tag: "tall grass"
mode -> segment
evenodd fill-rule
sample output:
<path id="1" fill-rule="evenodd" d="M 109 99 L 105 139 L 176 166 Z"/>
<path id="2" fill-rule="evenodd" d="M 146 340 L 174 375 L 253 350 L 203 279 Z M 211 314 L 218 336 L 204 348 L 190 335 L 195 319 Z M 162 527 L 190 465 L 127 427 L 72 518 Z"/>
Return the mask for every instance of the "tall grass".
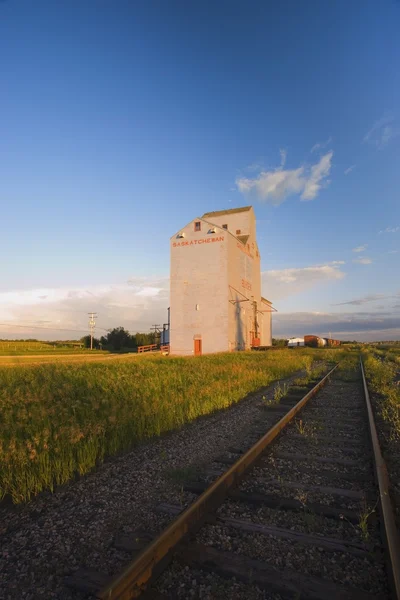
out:
<path id="1" fill-rule="evenodd" d="M 384 353 L 377 354 L 375 350 L 363 352 L 363 356 L 366 375 L 368 382 L 369 388 L 377 394 L 377 406 L 379 413 L 388 426 L 390 440 L 400 441 L 400 389 L 399 384 L 396 380 L 399 373 L 399 363 L 390 356 L 386 358 Z"/>
<path id="2" fill-rule="evenodd" d="M 46 364 L 39 366 L 16 366 L 0 369 L 0 497 L 9 494 L 16 503 L 28 500 L 44 489 L 53 490 L 55 485 L 65 483 L 77 473 L 84 475 L 107 456 L 115 454 L 150 436 L 156 436 L 211 412 L 228 407 L 250 392 L 305 368 L 309 370 L 313 360 L 325 356 L 319 350 L 305 349 L 294 352 L 285 349 L 273 352 L 259 353 L 246 352 L 214 355 L 192 358 L 179 358 L 147 356 L 104 362 L 72 364 Z"/>

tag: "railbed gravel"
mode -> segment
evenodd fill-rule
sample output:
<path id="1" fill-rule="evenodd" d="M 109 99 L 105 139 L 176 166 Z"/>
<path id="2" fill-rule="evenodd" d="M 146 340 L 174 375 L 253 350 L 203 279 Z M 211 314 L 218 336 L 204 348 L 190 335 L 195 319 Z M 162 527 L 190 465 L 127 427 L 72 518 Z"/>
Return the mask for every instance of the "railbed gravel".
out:
<path id="1" fill-rule="evenodd" d="M 347 479 L 344 481 L 343 475 L 349 475 L 352 471 L 354 475 L 354 470 L 347 467 L 343 467 L 339 470 L 330 469 L 331 465 L 323 465 L 329 468 L 322 471 L 314 470 L 306 471 L 298 468 L 297 461 L 290 461 L 283 459 L 274 458 L 274 456 L 270 455 L 268 464 L 265 460 L 266 467 L 269 467 L 268 475 L 273 479 L 281 477 L 282 481 L 286 481 L 297 482 L 305 484 L 328 487 L 344 487 L 347 489 L 357 491 L 365 491 L 368 493 L 374 492 L 371 482 L 354 479 Z M 324 474 L 329 471 L 330 477 Z"/>
<path id="2" fill-rule="evenodd" d="M 267 562 L 279 570 L 292 569 L 329 579 L 335 582 L 359 588 L 374 594 L 387 593 L 387 582 L 383 558 L 379 553 L 372 556 L 356 557 L 347 552 L 325 552 L 322 547 L 306 546 L 281 538 L 236 530 L 221 523 L 206 525 L 198 534 L 197 541 L 224 551 L 229 551 Z M 343 452 L 340 446 L 317 444 L 311 438 L 306 452 L 296 433 L 296 423 L 292 423 L 276 441 L 267 454 L 240 485 L 240 489 L 249 492 L 256 491 L 309 502 L 316 502 L 327 505 L 332 504 L 361 513 L 363 509 L 362 502 L 316 491 L 305 491 L 286 488 L 281 484 L 283 480 L 305 482 L 304 475 L 299 472 L 298 465 L 303 461 L 274 458 L 275 453 L 286 451 L 294 455 L 298 453 L 322 456 L 357 459 L 360 466 L 350 468 L 327 463 L 323 465 L 315 463 L 315 478 L 320 469 L 331 470 L 337 474 L 335 481 L 336 487 L 351 489 L 347 480 L 340 479 L 343 473 L 370 473 L 371 481 L 357 481 L 356 489 L 364 491 L 369 499 L 378 493 L 373 485 L 370 457 L 368 453 Z M 306 533 L 361 543 L 367 540 L 357 523 L 353 524 L 344 519 L 333 519 L 311 513 L 306 510 L 278 510 L 265 507 L 254 507 L 245 503 L 228 500 L 216 511 L 219 518 L 233 518 L 260 524 L 280 527 Z M 362 392 L 358 382 L 344 382 L 334 379 L 302 412 L 302 423 L 310 426 L 312 430 L 317 415 L 319 425 L 325 425 L 325 418 L 334 419 L 331 429 L 338 435 L 343 436 L 343 410 L 336 414 L 335 407 L 345 404 L 350 413 L 353 405 L 362 408 Z M 375 520 L 368 527 L 368 543 L 379 549 L 381 541 Z M 355 431 L 363 431 L 367 427 L 365 420 L 361 418 L 352 427 Z M 327 435 L 323 426 L 315 435 Z M 333 486 L 332 480 L 326 480 L 326 486 Z"/>
<path id="3" fill-rule="evenodd" d="M 197 541 L 220 550 L 242 555 L 265 562 L 283 573 L 285 569 L 298 571 L 302 573 L 326 578 L 335 582 L 353 586 L 374 593 L 385 591 L 386 579 L 383 563 L 341 552 L 325 552 L 318 546 L 304 546 L 287 540 L 276 538 L 267 538 L 262 534 L 253 533 L 249 534 L 226 527 L 217 525 L 206 525 L 197 536 Z"/>
<path id="4" fill-rule="evenodd" d="M 157 582 L 155 588 L 170 600 L 177 598 L 199 600 L 283 600 L 282 596 L 278 594 L 260 590 L 257 586 L 247 585 L 233 579 L 229 580 L 224 579 L 216 574 L 193 568 L 179 564 L 177 561 L 173 561 L 168 570 L 164 572 Z"/>
<path id="5" fill-rule="evenodd" d="M 8 506 L 3 503 L 0 509 L 0 597 L 6 600 L 52 598 L 60 600 L 76 600 L 82 598 L 83 594 L 65 587 L 65 578 L 81 567 L 89 567 L 104 573 L 114 574 L 120 571 L 130 559 L 129 554 L 114 547 L 112 542 L 119 532 L 129 533 L 140 529 L 158 533 L 173 517 L 159 514 L 155 509 L 162 501 L 187 506 L 196 496 L 182 491 L 178 475 L 182 469 L 182 483 L 188 479 L 187 470 L 208 466 L 230 446 L 246 445 L 252 428 L 259 424 L 267 429 L 280 418 L 279 414 L 265 408 L 263 398 L 272 399 L 274 384 L 251 395 L 228 409 L 200 418 L 178 430 L 169 433 L 159 438 L 149 440 L 123 455 L 109 459 L 95 471 L 58 489 L 53 494 L 44 492 L 25 506 Z M 299 372 L 281 381 L 290 383 L 304 373 Z"/>
<path id="6" fill-rule="evenodd" d="M 221 519 L 233 518 L 262 525 L 269 525 L 291 530 L 302 533 L 321 535 L 323 537 L 330 537 L 356 543 L 363 543 L 364 539 L 361 531 L 355 526 L 345 520 L 338 521 L 325 517 L 321 515 L 311 514 L 306 511 L 285 511 L 269 508 L 265 506 L 259 507 L 253 507 L 238 501 L 228 500 L 223 506 L 218 509 L 217 514 Z M 374 531 L 370 531 L 369 543 L 380 543 L 380 536 Z"/>
<path id="7" fill-rule="evenodd" d="M 325 493 L 315 490 L 308 490 L 300 486 L 296 489 L 286 486 L 278 481 L 277 482 L 262 478 L 252 478 L 251 481 L 246 481 L 241 484 L 239 489 L 246 492 L 251 493 L 272 494 L 282 498 L 293 499 L 305 504 L 310 503 L 317 503 L 353 511 L 357 512 L 361 510 L 361 501 L 352 499 L 332 494 Z"/>

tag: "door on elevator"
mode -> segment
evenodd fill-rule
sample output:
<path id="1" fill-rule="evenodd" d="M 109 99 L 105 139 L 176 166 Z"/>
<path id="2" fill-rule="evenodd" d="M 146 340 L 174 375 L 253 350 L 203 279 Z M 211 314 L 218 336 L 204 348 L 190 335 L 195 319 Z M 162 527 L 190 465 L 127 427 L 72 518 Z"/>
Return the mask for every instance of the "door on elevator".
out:
<path id="1" fill-rule="evenodd" d="M 195 339 L 194 342 L 194 355 L 196 356 L 200 356 L 202 353 L 202 340 L 200 339 Z"/>

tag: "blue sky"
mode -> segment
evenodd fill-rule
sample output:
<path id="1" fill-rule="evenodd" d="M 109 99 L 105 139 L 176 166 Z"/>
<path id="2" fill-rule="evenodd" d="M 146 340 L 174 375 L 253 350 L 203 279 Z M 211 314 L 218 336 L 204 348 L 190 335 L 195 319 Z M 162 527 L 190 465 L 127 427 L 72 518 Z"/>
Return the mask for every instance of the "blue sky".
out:
<path id="1" fill-rule="evenodd" d="M 2 276 L 0 280 L 0 337 L 75 337 L 87 328 L 86 312 L 97 309 L 99 328 L 123 325 L 132 330 L 146 330 L 153 322 L 163 322 L 168 304 L 169 237 L 184 223 L 207 211 L 253 204 L 256 210 L 263 275 L 263 292 L 280 310 L 274 317 L 274 335 L 296 335 L 310 332 L 362 339 L 400 339 L 400 199 L 400 37 L 400 2 L 392 0 L 246 2 L 142 2 L 99 0 L 44 1 L 4 0 L 0 2 L 1 93 L 0 98 L 0 179 Z"/>

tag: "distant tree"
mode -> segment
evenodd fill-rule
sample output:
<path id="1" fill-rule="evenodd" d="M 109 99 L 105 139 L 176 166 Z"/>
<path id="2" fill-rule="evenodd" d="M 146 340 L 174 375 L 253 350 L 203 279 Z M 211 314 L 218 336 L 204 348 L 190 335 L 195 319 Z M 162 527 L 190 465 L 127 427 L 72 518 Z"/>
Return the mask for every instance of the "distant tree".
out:
<path id="1" fill-rule="evenodd" d="M 153 344 L 155 343 L 155 334 L 154 332 L 146 333 L 141 333 L 137 332 L 135 336 L 133 336 L 135 341 L 135 346 L 141 346 Z"/>
<path id="2" fill-rule="evenodd" d="M 155 338 L 155 332 L 143 333 L 138 332 L 134 335 L 132 335 L 123 327 L 118 327 L 108 331 L 107 335 L 101 337 L 99 341 L 103 348 L 107 348 L 111 350 L 118 351 L 125 349 L 133 349 L 138 347 L 156 343 Z"/>
<path id="3" fill-rule="evenodd" d="M 129 333 L 124 327 L 118 327 L 109 331 L 107 335 L 102 337 L 100 341 L 104 342 L 104 344 L 111 349 L 116 351 L 120 350 L 124 348 L 129 348 L 133 347 L 133 337 Z"/>
<path id="4" fill-rule="evenodd" d="M 80 341 L 83 344 L 84 348 L 90 348 L 91 346 L 91 336 L 89 335 L 85 335 L 87 336 L 82 337 Z M 98 338 L 93 338 L 93 348 L 98 349 L 100 346 L 100 340 L 96 339 Z"/>
<path id="5" fill-rule="evenodd" d="M 285 347 L 288 345 L 288 341 L 287 339 L 277 338 L 272 338 L 272 345 L 274 346 Z"/>

